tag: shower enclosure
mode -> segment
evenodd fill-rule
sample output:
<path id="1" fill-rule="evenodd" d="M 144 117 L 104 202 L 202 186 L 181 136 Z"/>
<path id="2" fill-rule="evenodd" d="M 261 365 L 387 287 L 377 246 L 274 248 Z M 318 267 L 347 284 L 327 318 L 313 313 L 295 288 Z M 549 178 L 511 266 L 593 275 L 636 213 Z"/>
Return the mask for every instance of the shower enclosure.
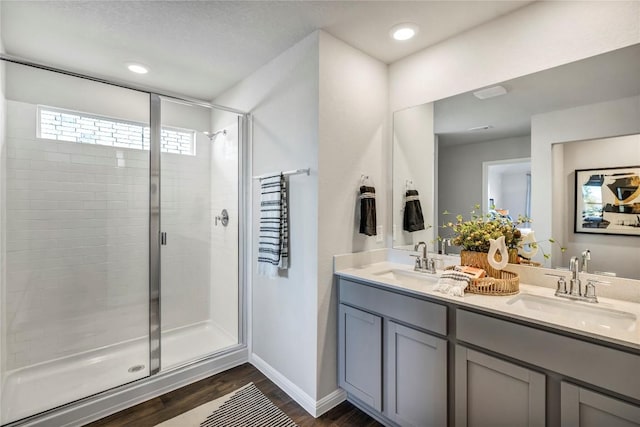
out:
<path id="1" fill-rule="evenodd" d="M 223 111 L 206 104 L 186 101 L 14 62 L 0 61 L 2 81 L 0 140 L 0 424 L 5 425 L 71 408 L 119 393 L 163 376 L 168 377 L 243 346 L 242 321 L 240 203 L 245 114 Z M 223 208 L 229 221 L 221 220 Z"/>

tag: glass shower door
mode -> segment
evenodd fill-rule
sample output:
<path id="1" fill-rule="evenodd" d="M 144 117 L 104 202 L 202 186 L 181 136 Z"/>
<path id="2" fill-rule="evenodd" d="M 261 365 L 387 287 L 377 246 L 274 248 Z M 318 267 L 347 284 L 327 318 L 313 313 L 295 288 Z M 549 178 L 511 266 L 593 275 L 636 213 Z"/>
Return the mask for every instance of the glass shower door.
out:
<path id="1" fill-rule="evenodd" d="M 0 181 L 2 185 L 0 244 L 3 265 L 0 277 L 1 371 L 0 420 L 5 424 L 141 378 L 149 375 L 149 158 L 149 94 L 134 91 L 16 64 L 5 64 L 6 133 L 0 142 Z"/>
<path id="2" fill-rule="evenodd" d="M 163 244 L 161 250 L 161 370 L 167 370 L 216 353 L 238 343 L 238 140 L 238 120 L 235 114 L 226 115 L 227 120 L 212 131 L 214 114 L 210 108 L 163 100 L 161 106 L 162 115 L 161 162 L 161 226 Z"/>

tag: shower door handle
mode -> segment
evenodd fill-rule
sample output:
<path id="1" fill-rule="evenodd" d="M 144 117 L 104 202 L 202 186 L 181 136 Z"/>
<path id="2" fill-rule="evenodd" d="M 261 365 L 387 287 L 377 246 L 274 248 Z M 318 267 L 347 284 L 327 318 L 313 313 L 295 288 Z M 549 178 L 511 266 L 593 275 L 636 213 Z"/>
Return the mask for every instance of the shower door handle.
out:
<path id="1" fill-rule="evenodd" d="M 165 232 L 161 232 L 160 235 L 160 242 L 163 246 L 167 245 L 167 233 Z"/>

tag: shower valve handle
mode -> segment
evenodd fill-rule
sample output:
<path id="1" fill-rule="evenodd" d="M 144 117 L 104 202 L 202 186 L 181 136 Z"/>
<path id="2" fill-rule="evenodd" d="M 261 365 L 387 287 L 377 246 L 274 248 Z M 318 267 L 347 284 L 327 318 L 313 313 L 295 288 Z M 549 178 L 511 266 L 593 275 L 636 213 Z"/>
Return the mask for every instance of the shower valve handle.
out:
<path id="1" fill-rule="evenodd" d="M 221 214 L 215 217 L 215 223 L 216 227 L 218 225 L 218 221 L 220 221 L 225 228 L 228 224 L 229 220 L 228 210 L 224 209 L 221 212 Z"/>

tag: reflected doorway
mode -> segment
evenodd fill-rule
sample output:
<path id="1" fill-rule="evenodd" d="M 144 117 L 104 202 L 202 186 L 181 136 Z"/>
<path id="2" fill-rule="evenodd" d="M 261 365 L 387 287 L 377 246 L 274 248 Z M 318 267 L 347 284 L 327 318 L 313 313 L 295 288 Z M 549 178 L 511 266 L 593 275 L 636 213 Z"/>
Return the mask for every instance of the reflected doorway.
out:
<path id="1" fill-rule="evenodd" d="M 482 213 L 492 213 L 498 216 L 517 220 L 520 215 L 530 218 L 531 210 L 531 158 L 520 158 L 483 162 L 483 184 Z M 529 227 L 525 222 L 524 227 Z"/>

